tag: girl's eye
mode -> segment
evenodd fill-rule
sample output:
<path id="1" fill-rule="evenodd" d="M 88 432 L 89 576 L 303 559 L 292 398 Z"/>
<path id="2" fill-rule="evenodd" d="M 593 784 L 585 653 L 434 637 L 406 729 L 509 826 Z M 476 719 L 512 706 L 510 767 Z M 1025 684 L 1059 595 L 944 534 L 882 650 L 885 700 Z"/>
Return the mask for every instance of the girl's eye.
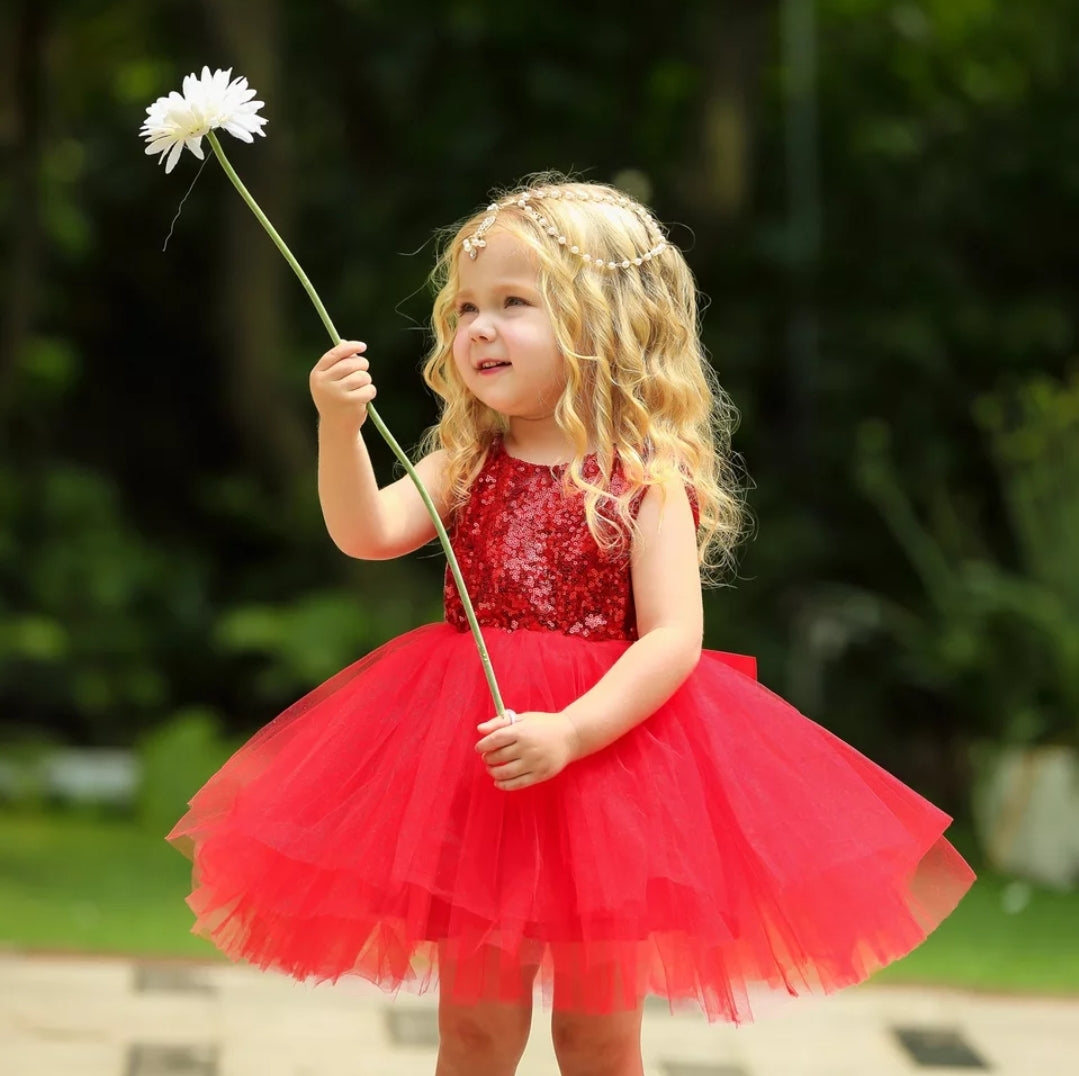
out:
<path id="1" fill-rule="evenodd" d="M 469 302 L 463 302 L 458 305 L 457 312 L 459 316 L 470 313 L 475 312 L 475 305 Z"/>
<path id="2" fill-rule="evenodd" d="M 508 296 L 505 301 L 505 305 L 529 305 L 526 300 L 518 296 Z"/>

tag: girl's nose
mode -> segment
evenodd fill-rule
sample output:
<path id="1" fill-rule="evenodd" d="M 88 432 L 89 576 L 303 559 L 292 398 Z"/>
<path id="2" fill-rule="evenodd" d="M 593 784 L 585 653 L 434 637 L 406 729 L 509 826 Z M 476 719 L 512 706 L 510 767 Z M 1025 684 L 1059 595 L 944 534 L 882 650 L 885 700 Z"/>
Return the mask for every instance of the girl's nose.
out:
<path id="1" fill-rule="evenodd" d="M 481 313 L 476 316 L 469 327 L 469 334 L 471 339 L 476 340 L 488 340 L 492 339 L 495 333 L 494 321 L 488 316 Z"/>

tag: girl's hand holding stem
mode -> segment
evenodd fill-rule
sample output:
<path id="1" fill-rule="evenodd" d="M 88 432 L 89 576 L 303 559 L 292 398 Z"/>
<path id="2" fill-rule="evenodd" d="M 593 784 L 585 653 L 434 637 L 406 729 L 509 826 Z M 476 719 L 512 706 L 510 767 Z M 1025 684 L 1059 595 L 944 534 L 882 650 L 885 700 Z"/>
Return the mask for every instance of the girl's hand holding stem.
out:
<path id="1" fill-rule="evenodd" d="M 349 555 L 365 559 L 380 559 L 395 552 L 386 549 L 387 539 L 402 514 L 392 499 L 382 494 L 360 431 L 368 416 L 368 405 L 375 395 L 364 344 L 357 341 L 342 341 L 320 357 L 310 372 L 309 381 L 311 395 L 319 415 L 319 448 L 318 481 L 319 497 L 328 532 L 340 549 Z M 416 494 L 417 515 L 425 512 Z"/>
<path id="2" fill-rule="evenodd" d="M 569 717 L 562 713 L 528 712 L 517 715 L 513 724 L 505 717 L 496 717 L 479 725 L 478 730 L 484 737 L 475 745 L 498 789 L 506 791 L 513 791 L 551 779 L 582 754 L 577 728 Z"/>
<path id="3" fill-rule="evenodd" d="M 367 419 L 367 406 L 377 393 L 369 371 L 369 361 L 364 355 L 366 344 L 356 341 L 343 341 L 322 355 L 311 371 L 309 379 L 311 395 L 323 423 L 359 429 Z"/>

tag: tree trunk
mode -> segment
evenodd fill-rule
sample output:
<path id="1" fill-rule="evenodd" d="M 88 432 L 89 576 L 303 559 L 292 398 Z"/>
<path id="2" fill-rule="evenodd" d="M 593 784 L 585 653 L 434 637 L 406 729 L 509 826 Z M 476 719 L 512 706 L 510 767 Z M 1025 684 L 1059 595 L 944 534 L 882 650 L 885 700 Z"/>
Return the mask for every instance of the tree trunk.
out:
<path id="1" fill-rule="evenodd" d="M 39 290 L 41 268 L 40 179 L 44 122 L 42 101 L 43 63 L 48 7 L 46 0 L 22 0 L 14 16 L 12 72 L 13 104 L 12 114 L 14 130 L 10 177 L 11 188 L 10 253 L 3 305 L 3 327 L 0 333 L 0 439 L 6 439 L 9 417 L 13 411 L 19 359 L 31 332 Z"/>
<path id="2" fill-rule="evenodd" d="M 698 140 L 683 172 L 683 196 L 694 212 L 694 219 L 716 228 L 747 211 L 752 192 L 755 115 L 769 31 L 774 23 L 776 0 L 717 0 L 701 7 L 698 40 L 701 46 L 700 61 L 704 76 Z"/>
<path id="3" fill-rule="evenodd" d="M 291 287 L 298 287 L 293 274 L 242 199 L 230 192 L 222 241 L 223 287 L 221 314 L 228 374 L 227 386 L 229 409 L 239 437 L 248 454 L 277 486 L 292 489 L 311 480 L 315 425 L 308 399 L 289 394 L 284 369 Z M 271 113 L 271 133 L 265 142 L 256 138 L 259 171 L 250 178 L 244 176 L 243 152 L 247 147 L 223 133 L 226 151 L 276 229 L 288 240 L 291 203 L 289 181 L 290 140 L 283 116 L 285 94 L 281 84 L 280 12 L 277 0 L 207 0 L 206 9 L 228 56 L 236 58 L 232 76 L 245 75 Z"/>

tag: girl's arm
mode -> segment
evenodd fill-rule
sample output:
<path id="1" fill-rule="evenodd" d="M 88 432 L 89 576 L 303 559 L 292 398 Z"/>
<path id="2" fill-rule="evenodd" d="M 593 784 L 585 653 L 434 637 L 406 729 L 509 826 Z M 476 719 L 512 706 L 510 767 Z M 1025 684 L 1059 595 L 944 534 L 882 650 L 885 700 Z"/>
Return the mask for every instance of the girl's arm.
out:
<path id="1" fill-rule="evenodd" d="M 639 637 L 592 688 L 559 713 L 527 713 L 515 725 L 500 716 L 478 725 L 481 738 L 476 746 L 498 788 L 511 792 L 553 777 L 571 762 L 600 750 L 649 717 L 683 684 L 700 658 L 703 630 L 703 612 L 694 521 L 685 488 L 680 480 L 649 489 L 642 501 L 631 557 L 631 568 Z"/>
<path id="2" fill-rule="evenodd" d="M 579 758 L 602 749 L 647 718 L 674 694 L 695 668 L 701 654 L 703 631 L 703 611 L 695 526 L 689 501 L 681 480 L 650 488 L 644 497 L 638 515 L 638 531 L 632 549 L 631 571 L 639 637 L 596 684 L 562 712 L 577 732 L 572 758 Z"/>
<path id="3" fill-rule="evenodd" d="M 399 557 L 424 545 L 436 537 L 434 525 L 411 478 L 407 475 L 380 489 L 360 429 L 344 425 L 340 426 L 321 420 L 319 430 L 318 490 L 324 519 L 331 538 L 341 551 L 358 559 L 383 560 Z M 445 454 L 439 449 L 414 465 L 442 518 L 445 514 L 442 493 Z"/>
<path id="4" fill-rule="evenodd" d="M 362 344 L 352 341 L 336 346 L 322 356 L 310 374 L 311 393 L 319 412 L 318 492 L 325 523 L 332 540 L 346 554 L 360 559 L 381 560 L 400 556 L 422 546 L 435 537 L 435 527 L 410 477 L 405 476 L 380 490 L 362 435 L 367 405 L 375 394 Z M 444 453 L 436 450 L 415 466 L 441 517 L 444 513 Z"/>

